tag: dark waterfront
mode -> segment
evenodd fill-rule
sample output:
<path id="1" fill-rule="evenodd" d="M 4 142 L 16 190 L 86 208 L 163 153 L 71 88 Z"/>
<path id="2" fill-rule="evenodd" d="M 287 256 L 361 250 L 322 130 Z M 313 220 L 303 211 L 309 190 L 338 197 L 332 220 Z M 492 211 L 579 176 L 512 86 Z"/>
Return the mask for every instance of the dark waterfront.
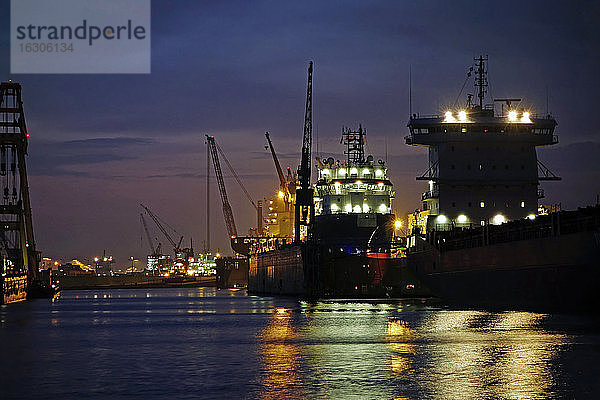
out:
<path id="1" fill-rule="evenodd" d="M 311 304 L 290 299 L 246 296 L 244 291 L 218 291 L 213 288 L 67 291 L 54 302 L 40 300 L 4 306 L 0 310 L 0 342 L 2 346 L 0 374 L 2 399 L 25 399 L 138 398 L 142 399 L 247 398 L 358 398 L 362 399 L 481 398 L 594 398 L 600 394 L 599 374 L 600 338 L 598 320 L 591 317 L 537 314 L 521 312 L 489 313 L 478 311 L 455 311 L 417 302 L 322 302 Z"/>

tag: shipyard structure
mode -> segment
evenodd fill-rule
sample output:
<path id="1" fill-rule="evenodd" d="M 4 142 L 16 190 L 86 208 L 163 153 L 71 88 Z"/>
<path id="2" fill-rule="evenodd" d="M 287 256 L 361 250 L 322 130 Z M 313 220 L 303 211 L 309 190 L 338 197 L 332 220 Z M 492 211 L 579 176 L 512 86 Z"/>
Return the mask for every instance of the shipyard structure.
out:
<path id="1" fill-rule="evenodd" d="M 533 308 L 567 307 L 590 304 L 599 274 L 599 249 L 600 210 L 598 206 L 569 212 L 559 211 L 548 215 L 538 212 L 538 200 L 545 196 L 539 185 L 541 181 L 560 179 L 538 160 L 536 148 L 559 143 L 555 134 L 556 120 L 548 114 L 539 115 L 521 105 L 521 98 L 494 99 L 494 103 L 484 104 L 487 86 L 487 57 L 478 57 L 475 61 L 477 103 L 470 94 L 464 107 L 445 111 L 444 115 L 430 116 L 412 115 L 408 123 L 409 135 L 405 137 L 407 145 L 428 147 L 429 168 L 416 179 L 426 181 L 428 185 L 422 196 L 422 209 L 412 214 L 407 253 L 408 270 L 418 276 L 420 282 L 444 300 L 461 305 Z"/>
<path id="2" fill-rule="evenodd" d="M 29 135 L 26 124 L 20 84 L 12 81 L 0 83 L 0 185 L 2 189 L 0 193 L 0 255 L 1 259 L 0 270 L 0 304 L 22 301 L 29 297 L 52 296 L 56 290 L 51 286 L 49 270 L 40 271 L 41 254 L 36 250 L 33 228 L 26 164 Z"/>

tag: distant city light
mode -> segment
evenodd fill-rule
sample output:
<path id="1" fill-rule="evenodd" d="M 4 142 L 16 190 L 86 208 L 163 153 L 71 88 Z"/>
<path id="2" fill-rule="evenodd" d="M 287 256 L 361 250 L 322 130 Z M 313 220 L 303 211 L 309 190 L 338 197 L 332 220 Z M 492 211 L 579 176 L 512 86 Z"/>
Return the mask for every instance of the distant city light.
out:
<path id="1" fill-rule="evenodd" d="M 527 217 L 528 219 L 533 220 L 537 217 L 536 216 L 535 214 L 529 214 Z"/>

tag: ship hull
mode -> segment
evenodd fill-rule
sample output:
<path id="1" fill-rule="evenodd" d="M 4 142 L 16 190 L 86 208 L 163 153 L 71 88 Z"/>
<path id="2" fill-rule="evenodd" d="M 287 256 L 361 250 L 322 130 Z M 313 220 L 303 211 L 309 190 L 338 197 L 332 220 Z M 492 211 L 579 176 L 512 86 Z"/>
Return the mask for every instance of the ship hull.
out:
<path id="1" fill-rule="evenodd" d="M 395 260 L 364 254 L 328 253 L 328 248 L 306 243 L 301 245 L 294 245 L 275 250 L 250 255 L 250 265 L 248 277 L 248 290 L 249 294 L 272 295 L 280 295 L 317 298 L 382 298 L 387 297 L 392 289 L 389 272 L 390 266 Z"/>
<path id="2" fill-rule="evenodd" d="M 441 251 L 424 240 L 418 246 L 419 250 L 409 253 L 407 261 L 409 267 L 434 294 L 451 305 L 480 308 L 537 310 L 541 311 L 598 312 L 595 307 L 600 275 L 600 231 L 594 230 L 554 236 L 446 251 Z"/>

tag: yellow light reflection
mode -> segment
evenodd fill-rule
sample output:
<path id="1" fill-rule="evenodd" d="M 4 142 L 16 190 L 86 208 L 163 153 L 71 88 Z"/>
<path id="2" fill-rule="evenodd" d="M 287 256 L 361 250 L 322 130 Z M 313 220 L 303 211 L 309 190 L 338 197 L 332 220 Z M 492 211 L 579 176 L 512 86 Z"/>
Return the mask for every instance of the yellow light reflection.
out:
<path id="1" fill-rule="evenodd" d="M 395 374 L 402 375 L 412 374 L 412 365 L 411 356 L 416 354 L 416 346 L 411 341 L 416 337 L 416 333 L 410 329 L 405 321 L 397 319 L 390 319 L 386 326 L 386 340 L 391 351 L 390 366 L 391 371 Z"/>
<path id="2" fill-rule="evenodd" d="M 261 345 L 260 349 L 265 370 L 265 375 L 262 384 L 261 398 L 266 399 L 297 398 L 302 398 L 303 396 L 299 388 L 300 384 L 298 369 L 300 348 L 292 341 L 299 336 L 291 323 L 291 315 L 290 310 L 283 308 L 278 308 L 273 311 L 269 324 L 262 332 L 260 336 L 260 341 Z"/>

